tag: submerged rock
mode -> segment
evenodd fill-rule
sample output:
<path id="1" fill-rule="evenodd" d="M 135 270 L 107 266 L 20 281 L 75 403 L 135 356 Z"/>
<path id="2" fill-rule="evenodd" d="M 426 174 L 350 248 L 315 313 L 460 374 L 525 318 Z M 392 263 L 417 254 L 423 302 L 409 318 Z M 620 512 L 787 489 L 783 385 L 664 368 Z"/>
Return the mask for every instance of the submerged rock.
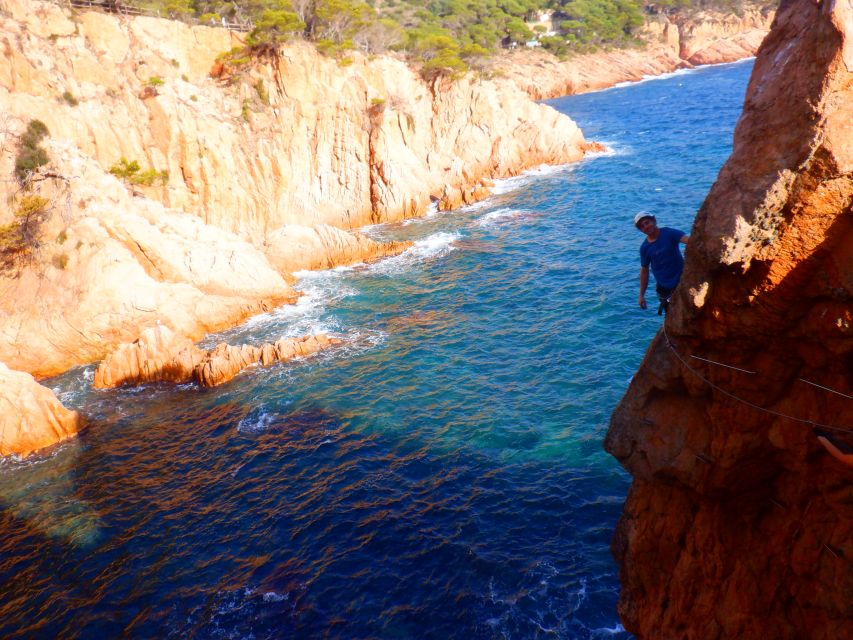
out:
<path id="1" fill-rule="evenodd" d="M 74 436 L 83 425 L 80 415 L 75 411 L 66 409 L 51 390 L 37 383 L 33 377 L 26 373 L 12 370 L 0 362 L 0 456 L 16 455 L 25 456 L 45 447 L 55 444 Z"/>
<path id="2" fill-rule="evenodd" d="M 853 485 L 849 469 L 821 446 L 812 427 L 822 424 L 842 440 L 853 436 L 853 131 L 853 6 L 849 2 L 783 1 L 771 32 L 759 50 L 730 157 L 697 216 L 686 255 L 685 270 L 662 332 L 653 341 L 623 400 L 614 413 L 604 446 L 632 473 L 634 480 L 612 547 L 621 567 L 622 589 L 619 610 L 626 628 L 640 638 L 837 638 L 849 635 L 853 581 Z"/>

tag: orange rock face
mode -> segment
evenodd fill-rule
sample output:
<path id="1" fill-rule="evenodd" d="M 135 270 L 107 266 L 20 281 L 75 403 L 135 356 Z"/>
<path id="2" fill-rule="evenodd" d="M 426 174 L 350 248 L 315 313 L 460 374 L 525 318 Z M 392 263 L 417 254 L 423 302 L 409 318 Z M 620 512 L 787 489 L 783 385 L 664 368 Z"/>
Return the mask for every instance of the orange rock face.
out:
<path id="1" fill-rule="evenodd" d="M 19 455 L 26 456 L 37 450 L 70 438 L 82 427 L 82 421 L 78 413 L 65 408 L 51 390 L 38 384 L 32 376 L 27 373 L 11 370 L 0 362 L 0 456 Z"/>
<path id="2" fill-rule="evenodd" d="M 247 367 L 257 364 L 266 365 L 312 354 L 341 342 L 322 334 L 297 338 L 283 338 L 272 344 L 268 343 L 258 347 L 249 345 L 233 346 L 222 342 L 209 352 L 196 347 L 190 339 L 176 334 L 165 326 L 161 325 L 144 331 L 139 339 L 130 344 L 122 345 L 101 362 L 96 371 L 93 384 L 97 388 L 106 388 L 160 381 L 180 383 L 194 380 L 202 386 L 211 387 L 226 383 Z"/>
<path id="3" fill-rule="evenodd" d="M 573 56 L 563 61 L 541 50 L 517 50 L 513 55 L 500 57 L 495 64 L 498 71 L 536 100 L 600 90 L 623 82 L 632 82 L 697 65 L 726 63 L 753 56 L 769 30 L 774 12 L 768 8 L 749 7 L 739 16 L 731 12 L 723 13 L 698 12 L 680 13 L 668 16 L 661 13 L 645 24 L 641 35 L 645 43 L 642 48 L 614 49 Z"/>
<path id="4" fill-rule="evenodd" d="M 613 416 L 605 446 L 635 478 L 612 546 L 623 577 L 619 609 L 625 626 L 639 638 L 847 638 L 853 613 L 853 471 L 821 446 L 812 427 L 824 424 L 839 442 L 853 442 L 853 106 L 853 5 L 849 2 L 783 1 L 771 32 L 760 49 L 735 137 L 733 152 L 697 216 L 686 255 L 685 272 L 662 331 L 653 341 L 637 375 Z"/>

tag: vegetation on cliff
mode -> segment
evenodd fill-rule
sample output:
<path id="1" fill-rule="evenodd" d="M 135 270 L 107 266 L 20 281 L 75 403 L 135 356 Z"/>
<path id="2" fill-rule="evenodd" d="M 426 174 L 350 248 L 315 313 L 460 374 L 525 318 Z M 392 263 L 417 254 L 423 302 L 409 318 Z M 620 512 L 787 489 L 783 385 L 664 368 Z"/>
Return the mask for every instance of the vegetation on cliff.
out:
<path id="1" fill-rule="evenodd" d="M 38 170 L 50 162 L 50 157 L 40 143 L 49 135 L 48 127 L 39 120 L 31 120 L 17 139 L 17 152 L 14 164 L 14 175 L 19 186 L 18 192 L 13 195 L 8 202 L 11 208 L 12 221 L 0 227 L 0 270 L 12 269 L 23 257 L 30 255 L 39 245 L 41 226 L 51 213 L 51 203 L 47 198 L 31 193 L 32 182 Z"/>
<path id="2" fill-rule="evenodd" d="M 640 45 L 639 31 L 650 16 L 697 10 L 714 10 L 740 14 L 746 6 L 757 7 L 771 5 L 769 0 L 545 0 L 400 0 L 129 0 L 123 5 L 160 12 L 173 18 L 194 19 L 207 24 L 239 24 L 249 30 L 248 43 L 256 52 L 268 51 L 270 47 L 292 38 L 303 38 L 314 42 L 323 53 L 338 55 L 349 49 L 359 49 L 369 54 L 390 50 L 402 51 L 423 65 L 424 76 L 460 73 L 483 58 L 517 46 L 540 46 L 558 55 L 587 52 L 602 47 Z"/>

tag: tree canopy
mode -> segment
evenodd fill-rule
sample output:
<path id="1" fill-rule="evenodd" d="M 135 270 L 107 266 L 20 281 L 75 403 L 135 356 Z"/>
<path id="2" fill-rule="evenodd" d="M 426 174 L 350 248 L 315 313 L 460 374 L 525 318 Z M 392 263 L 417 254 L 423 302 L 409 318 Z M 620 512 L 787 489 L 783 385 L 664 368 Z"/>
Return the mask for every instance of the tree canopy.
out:
<path id="1" fill-rule="evenodd" d="M 771 0 L 567 0 L 125 0 L 125 5 L 157 10 L 173 18 L 194 19 L 207 23 L 234 22 L 253 25 L 246 43 L 256 50 L 267 50 L 290 38 L 302 38 L 315 42 L 321 51 L 334 55 L 355 47 L 371 55 L 386 50 L 401 50 L 422 63 L 425 75 L 458 74 L 474 61 L 499 51 L 533 42 L 559 55 L 588 51 L 599 47 L 630 46 L 637 43 L 637 35 L 648 14 L 704 9 L 740 12 L 746 2 L 751 5 L 769 4 Z"/>

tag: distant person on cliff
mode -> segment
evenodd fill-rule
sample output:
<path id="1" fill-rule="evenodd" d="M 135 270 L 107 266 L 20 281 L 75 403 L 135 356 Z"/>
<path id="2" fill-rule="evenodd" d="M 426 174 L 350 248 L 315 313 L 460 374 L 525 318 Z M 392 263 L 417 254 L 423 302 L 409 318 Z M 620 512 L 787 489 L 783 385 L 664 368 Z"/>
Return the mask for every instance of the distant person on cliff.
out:
<path id="1" fill-rule="evenodd" d="M 641 263 L 639 305 L 642 310 L 647 308 L 645 294 L 648 284 L 650 266 L 656 282 L 656 290 L 660 303 L 658 315 L 666 311 L 671 294 L 681 278 L 684 261 L 680 250 L 679 243 L 687 244 L 690 237 L 679 230 L 667 227 L 658 227 L 655 216 L 645 212 L 639 212 L 634 219 L 635 227 L 647 236 L 640 248 Z"/>

